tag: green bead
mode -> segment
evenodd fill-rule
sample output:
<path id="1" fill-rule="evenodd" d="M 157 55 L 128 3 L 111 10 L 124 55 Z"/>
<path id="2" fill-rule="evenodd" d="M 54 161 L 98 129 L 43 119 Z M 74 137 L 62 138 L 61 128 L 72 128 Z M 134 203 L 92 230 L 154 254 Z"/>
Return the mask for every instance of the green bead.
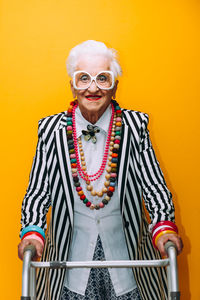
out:
<path id="1" fill-rule="evenodd" d="M 73 139 L 69 139 L 67 143 L 69 144 L 69 145 L 74 143 Z"/>
<path id="2" fill-rule="evenodd" d="M 88 200 L 86 197 L 83 201 L 84 205 L 85 204 L 89 201 Z"/>
<path id="3" fill-rule="evenodd" d="M 119 135 L 120 137 L 121 133 L 120 131 L 116 131 L 115 134 L 115 135 Z"/>
<path id="4" fill-rule="evenodd" d="M 67 121 L 67 125 L 72 125 L 72 121 Z"/>
<path id="5" fill-rule="evenodd" d="M 71 159 L 71 163 L 76 163 L 78 161 L 75 159 Z"/>
<path id="6" fill-rule="evenodd" d="M 105 206 L 106 205 L 108 204 L 108 201 L 105 199 L 103 199 L 102 202 Z"/>

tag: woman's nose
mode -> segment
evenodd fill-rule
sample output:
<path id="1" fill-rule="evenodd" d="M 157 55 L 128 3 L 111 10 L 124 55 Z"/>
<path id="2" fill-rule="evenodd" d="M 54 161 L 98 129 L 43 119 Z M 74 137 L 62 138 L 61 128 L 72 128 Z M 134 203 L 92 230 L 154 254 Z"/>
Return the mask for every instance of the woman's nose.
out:
<path id="1" fill-rule="evenodd" d="M 88 91 L 92 92 L 96 92 L 98 89 L 99 91 L 99 89 L 95 81 L 93 80 L 91 83 L 91 84 L 88 89 Z"/>

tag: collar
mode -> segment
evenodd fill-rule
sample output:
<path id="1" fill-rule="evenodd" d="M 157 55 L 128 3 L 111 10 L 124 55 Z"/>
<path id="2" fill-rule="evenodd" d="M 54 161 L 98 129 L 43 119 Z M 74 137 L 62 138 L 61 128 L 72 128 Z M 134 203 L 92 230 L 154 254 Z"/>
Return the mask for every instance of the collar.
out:
<path id="1" fill-rule="evenodd" d="M 105 135 L 108 131 L 109 125 L 112 112 L 111 105 L 109 105 L 105 112 L 103 114 L 98 121 L 94 124 L 91 123 L 86 120 L 81 113 L 80 109 L 77 106 L 75 113 L 76 129 L 77 133 L 77 137 L 80 137 L 82 134 L 82 130 L 87 130 L 87 126 L 88 124 L 97 126 L 100 128 L 100 132 L 103 132 Z"/>

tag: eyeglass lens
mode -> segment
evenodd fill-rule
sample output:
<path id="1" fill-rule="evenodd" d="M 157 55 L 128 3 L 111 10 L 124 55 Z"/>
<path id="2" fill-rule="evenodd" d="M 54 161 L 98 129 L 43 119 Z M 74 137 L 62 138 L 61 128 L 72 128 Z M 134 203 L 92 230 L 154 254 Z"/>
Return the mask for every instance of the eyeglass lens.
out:
<path id="1" fill-rule="evenodd" d="M 86 89 L 87 88 L 90 86 L 92 80 L 90 75 L 86 73 L 82 72 L 75 74 L 75 82 L 77 87 L 80 88 Z M 112 85 L 112 76 L 110 73 L 106 72 L 100 72 L 96 78 L 96 82 L 99 88 L 110 88 Z"/>

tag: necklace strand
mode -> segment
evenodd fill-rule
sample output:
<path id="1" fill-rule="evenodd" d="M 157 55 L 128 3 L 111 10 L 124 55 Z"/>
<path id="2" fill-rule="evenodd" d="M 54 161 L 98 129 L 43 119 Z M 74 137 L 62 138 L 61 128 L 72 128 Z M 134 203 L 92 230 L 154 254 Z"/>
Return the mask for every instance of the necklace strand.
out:
<path id="1" fill-rule="evenodd" d="M 100 198 L 102 193 L 107 193 L 103 200 L 98 204 L 94 204 L 87 199 L 80 184 L 78 174 L 78 161 L 80 163 L 78 154 L 78 150 L 76 128 L 74 132 L 74 129 L 73 123 L 75 124 L 75 117 L 73 122 L 73 115 L 75 115 L 75 110 L 78 104 L 76 100 L 71 102 L 69 108 L 67 112 L 67 135 L 68 147 L 71 164 L 71 169 L 74 185 L 76 188 L 77 193 L 83 203 L 92 210 L 94 209 L 98 210 L 108 204 L 114 192 L 117 178 L 117 168 L 119 148 L 120 146 L 122 121 L 121 117 L 122 113 L 120 108 L 116 101 L 112 100 L 112 104 L 113 112 L 115 111 L 116 118 L 113 113 L 113 116 L 112 122 L 110 122 L 109 129 L 111 128 L 110 136 L 108 146 L 104 151 L 108 150 L 107 157 L 105 163 L 108 159 L 108 166 L 106 169 L 107 173 L 105 177 L 106 177 L 105 186 L 101 192 L 91 191 L 92 197 L 98 193 Z M 92 180 L 84 176 L 83 180 L 85 180 L 88 188 L 89 185 L 91 190 L 90 180 Z M 75 151 L 75 143 L 77 147 L 77 151 Z M 102 175 L 101 171 L 97 171 L 101 174 L 98 178 Z M 114 119 L 115 124 L 112 123 Z M 86 175 L 88 174 L 84 171 Z M 105 158 L 105 152 L 104 155 Z"/>
<path id="2" fill-rule="evenodd" d="M 77 136 L 75 120 L 75 111 L 78 105 L 74 105 L 72 112 L 72 122 L 73 128 L 74 144 L 75 152 L 77 160 L 77 165 L 79 174 L 83 180 L 87 181 L 89 179 L 92 181 L 94 181 L 98 179 L 102 174 L 104 171 L 108 156 L 110 139 L 111 137 L 112 126 L 114 117 L 114 106 L 112 103 L 112 113 L 110 122 L 108 132 L 104 154 L 102 161 L 102 163 L 98 171 L 94 174 L 87 174 L 86 170 L 82 168 L 80 162 L 78 152 L 78 147 Z"/>

